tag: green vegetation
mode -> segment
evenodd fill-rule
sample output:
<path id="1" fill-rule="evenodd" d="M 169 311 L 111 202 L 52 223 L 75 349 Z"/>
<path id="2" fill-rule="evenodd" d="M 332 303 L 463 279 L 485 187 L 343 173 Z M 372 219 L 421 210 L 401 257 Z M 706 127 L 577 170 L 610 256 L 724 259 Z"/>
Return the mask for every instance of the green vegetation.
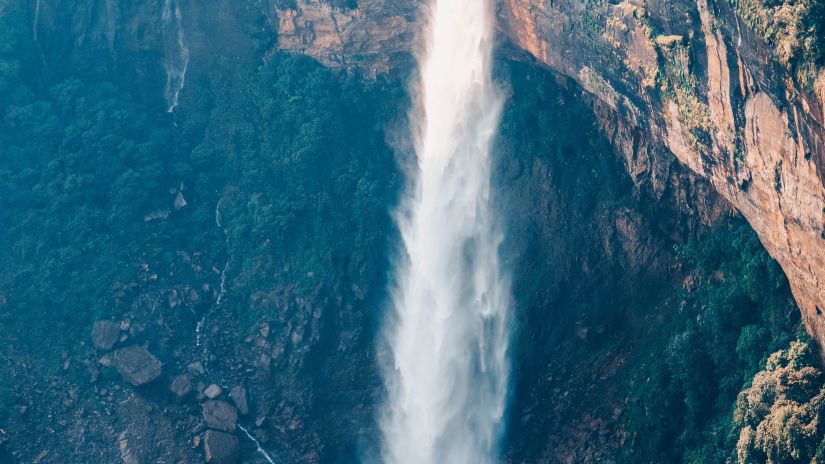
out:
<path id="1" fill-rule="evenodd" d="M 823 64 L 825 53 L 822 46 L 825 35 L 825 2 L 818 0 L 733 0 L 732 3 L 740 15 L 752 30 L 775 47 L 775 52 L 781 63 L 790 69 L 794 66 L 809 63 Z"/>
<path id="2" fill-rule="evenodd" d="M 736 449 L 738 462 L 742 464 L 756 462 L 783 463 L 805 463 L 825 461 L 825 376 L 819 368 L 819 363 L 809 341 L 793 341 L 788 348 L 771 354 L 764 369 L 755 376 L 750 386 L 739 394 L 733 418 L 738 434 Z"/>
<path id="3" fill-rule="evenodd" d="M 662 344 L 649 346 L 650 356 L 637 368 L 633 377 L 631 401 L 625 413 L 628 443 L 627 460 L 633 462 L 657 462 L 723 463 L 732 456 L 738 436 L 734 431 L 733 406 L 739 391 L 747 385 L 771 353 L 787 345 L 799 332 L 797 311 L 789 297 L 788 285 L 779 267 L 762 248 L 756 236 L 746 224 L 740 224 L 732 228 L 723 227 L 701 240 L 693 240 L 677 249 L 678 258 L 689 268 L 697 269 L 686 281 L 679 309 L 666 328 Z"/>
<path id="4" fill-rule="evenodd" d="M 656 36 L 655 40 L 659 65 L 658 73 L 651 73 L 660 93 L 676 103 L 680 115 L 680 119 L 689 131 L 694 148 L 698 150 L 698 142 L 709 142 L 709 135 L 715 128 L 711 121 L 708 105 L 699 99 L 699 82 L 695 74 L 692 70 L 690 43 L 679 36 L 672 36 L 668 37 Z"/>
<path id="5" fill-rule="evenodd" d="M 25 58 L 26 42 L 19 27 L 22 21 L 11 13 L 2 19 L 2 68 L 16 71 L 4 75 L 0 97 L 0 206 L 0 242 L 5 243 L 0 255 L 0 329 L 4 340 L 8 336 L 43 347 L 61 343 L 64 337 L 76 337 L 94 318 L 110 311 L 112 285 L 136 280 L 140 266 L 176 232 L 170 224 L 143 222 L 144 213 L 171 206 L 170 188 L 187 182 L 187 166 L 178 159 L 171 133 L 161 114 L 153 114 L 127 94 L 109 82 L 91 82 L 75 78 L 40 84 L 34 62 Z"/>
<path id="6" fill-rule="evenodd" d="M 399 114 L 397 102 L 405 98 L 399 86 L 375 82 L 367 89 L 354 80 L 343 80 L 309 58 L 275 55 L 250 78 L 250 90 L 254 117 L 251 130 L 232 148 L 233 154 L 226 170 L 231 173 L 223 190 L 221 213 L 228 231 L 229 270 L 232 280 L 229 296 L 233 302 L 251 309 L 239 314 L 245 327 L 264 317 L 274 319 L 273 308 L 251 306 L 247 299 L 255 292 L 290 287 L 297 291 L 297 297 L 308 297 L 322 288 L 331 293 L 356 285 L 366 293 L 383 280 L 388 242 L 387 233 L 391 226 L 389 211 L 398 187 L 398 177 L 394 155 L 386 143 L 385 124 Z M 193 156 L 204 170 L 225 159 L 225 152 L 215 143 L 207 141 L 194 148 Z"/>
<path id="7" fill-rule="evenodd" d="M 275 55 L 258 70 L 228 69 L 232 79 L 186 103 L 195 110 L 176 127 L 164 108 L 140 104 L 126 83 L 82 77 L 62 78 L 49 75 L 41 67 L 21 10 L 13 9 L 0 18 L 0 222 L 0 306 L 0 337 L 54 358 L 59 346 L 75 347 L 88 337 L 92 321 L 121 313 L 115 289 L 138 286 L 145 292 L 157 278 L 167 288 L 180 285 L 201 289 L 205 278 L 215 287 L 218 276 L 209 269 L 228 267 L 228 294 L 246 327 L 262 317 L 275 318 L 274 309 L 251 306 L 250 294 L 286 287 L 297 289 L 296 299 L 322 290 L 329 295 L 356 285 L 363 296 L 383 279 L 387 233 L 391 224 L 388 212 L 398 186 L 395 159 L 386 142 L 385 125 L 395 117 L 405 97 L 400 87 L 378 82 L 367 87 L 357 77 L 342 79 L 310 59 Z M 182 265 L 181 255 L 206 254 L 206 276 Z M 218 202 L 230 248 L 214 222 Z M 178 211 L 173 203 L 180 192 L 188 204 Z"/>

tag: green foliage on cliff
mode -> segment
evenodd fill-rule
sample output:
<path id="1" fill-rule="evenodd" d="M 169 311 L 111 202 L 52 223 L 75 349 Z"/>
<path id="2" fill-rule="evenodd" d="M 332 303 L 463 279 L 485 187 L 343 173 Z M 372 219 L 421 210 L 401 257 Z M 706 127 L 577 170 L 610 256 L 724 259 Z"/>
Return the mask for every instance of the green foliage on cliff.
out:
<path id="1" fill-rule="evenodd" d="M 378 80 L 366 85 L 357 78 L 342 78 L 309 58 L 275 54 L 255 72 L 244 77 L 243 114 L 220 125 L 230 128 L 230 135 L 208 137 L 193 148 L 191 157 L 197 169 L 207 174 L 220 193 L 214 200 L 228 234 L 228 301 L 245 309 L 238 314 L 244 327 L 260 320 L 277 320 L 279 308 L 252 304 L 251 295 L 289 288 L 293 298 L 319 298 L 319 294 L 349 294 L 353 292 L 367 298 L 383 281 L 388 241 L 386 235 L 391 226 L 389 211 L 399 185 L 395 157 L 387 143 L 386 124 L 399 114 L 399 102 L 405 98 L 399 85 Z M 218 110 L 238 112 L 238 107 Z M 214 121 L 202 121 L 215 127 Z"/>
<path id="2" fill-rule="evenodd" d="M 145 278 L 166 278 L 165 285 L 202 286 L 180 262 L 179 254 L 207 253 L 213 257 L 208 267 L 222 268 L 228 259 L 229 292 L 245 325 L 264 317 L 248 302 L 251 293 L 286 287 L 298 289 L 297 298 L 323 289 L 328 293 L 382 277 L 389 205 L 397 187 L 395 161 L 386 141 L 383 124 L 397 112 L 397 102 L 404 98 L 399 86 L 377 83 L 367 90 L 357 79 L 342 79 L 310 59 L 275 54 L 258 71 L 247 72 L 227 63 L 234 81 L 221 83 L 189 103 L 197 111 L 177 128 L 163 108 L 140 103 L 129 83 L 74 77 L 65 79 L 43 69 L 25 24 L 29 22 L 23 9 L 11 9 L 0 18 L 0 240 L 5 245 L 0 254 L 0 333 L 36 343 L 75 344 L 88 338 L 91 321 L 118 313 L 115 287 L 150 284 Z M 228 233 L 228 250 L 215 220 L 216 204 Z M 179 192 L 189 204 L 178 212 L 174 202 Z M 216 95 L 220 92 L 239 95 L 234 99 Z"/>
<path id="3" fill-rule="evenodd" d="M 738 435 L 736 450 L 738 462 L 742 464 L 759 462 L 796 463 L 823 462 L 825 458 L 825 376 L 820 369 L 820 365 L 809 341 L 793 341 L 788 348 L 771 354 L 766 363 L 764 369 L 755 376 L 750 386 L 739 394 L 733 418 L 734 425 Z"/>
<path id="4" fill-rule="evenodd" d="M 114 283 L 134 280 L 148 250 L 156 250 L 175 233 L 169 226 L 144 222 L 143 215 L 157 209 L 171 209 L 170 187 L 181 185 L 185 168 L 176 157 L 173 139 L 163 115 L 149 110 L 110 82 L 92 82 L 74 78 L 52 82 L 38 79 L 37 61 L 27 60 L 24 46 L 10 48 L 10 43 L 26 44 L 14 18 L 1 27 L 0 61 L 23 63 L 14 75 L 6 74 L 0 99 L 0 240 L 4 245 L 0 253 L 0 330 L 43 347 L 84 334 L 90 320 L 108 310 Z"/>
<path id="5" fill-rule="evenodd" d="M 775 52 L 781 63 L 789 68 L 797 64 L 812 63 L 824 64 L 825 52 L 823 48 L 823 39 L 825 39 L 825 3 L 821 0 L 733 0 L 732 3 L 747 25 L 756 33 L 775 47 Z"/>
<path id="6" fill-rule="evenodd" d="M 697 269 L 686 282 L 680 308 L 673 318 L 660 345 L 650 346 L 650 356 L 634 375 L 632 400 L 625 414 L 629 444 L 627 458 L 629 462 L 689 462 L 693 463 L 726 462 L 734 450 L 736 439 L 733 433 L 732 411 L 737 394 L 753 377 L 770 353 L 786 346 L 799 330 L 797 311 L 789 297 L 788 285 L 779 267 L 762 248 L 757 237 L 746 224 L 731 228 L 723 227 L 702 240 L 693 240 L 677 248 L 678 257 L 687 267 Z"/>

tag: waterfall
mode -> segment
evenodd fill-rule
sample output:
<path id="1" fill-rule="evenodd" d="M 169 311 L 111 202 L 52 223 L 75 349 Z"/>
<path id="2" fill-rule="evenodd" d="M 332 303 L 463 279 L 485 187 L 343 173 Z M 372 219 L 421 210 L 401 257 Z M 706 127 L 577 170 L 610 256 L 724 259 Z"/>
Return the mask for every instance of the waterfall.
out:
<path id="1" fill-rule="evenodd" d="M 172 113 L 178 105 L 180 94 L 185 85 L 186 74 L 189 63 L 189 49 L 185 39 L 182 23 L 182 14 L 178 0 L 164 0 L 162 16 L 162 26 L 165 54 L 164 66 L 166 73 L 166 81 L 164 94 L 168 105 L 167 112 Z"/>
<path id="2" fill-rule="evenodd" d="M 395 273 L 396 283 L 392 291 L 393 311 L 386 328 L 386 342 L 392 358 L 383 368 L 388 397 L 380 418 L 384 461 L 392 463 L 495 463 L 505 410 L 509 370 L 507 352 L 509 331 L 508 314 L 511 303 L 509 282 L 500 269 L 498 249 L 503 237 L 491 207 L 490 148 L 498 125 L 502 97 L 491 76 L 493 36 L 492 0 L 431 0 L 425 15 L 424 48 L 417 58 L 419 69 L 414 106 L 410 118 L 416 165 L 409 171 L 407 192 L 396 215 L 403 248 Z"/>
<path id="3" fill-rule="evenodd" d="M 37 0 L 35 4 L 35 8 L 32 29 L 33 41 L 37 47 L 43 66 L 46 67 L 46 60 L 44 52 L 40 42 L 39 32 L 41 12 L 42 10 L 42 0 Z"/>
<path id="4" fill-rule="evenodd" d="M 33 41 L 39 45 L 39 41 L 38 32 L 40 19 L 41 7 L 41 0 L 37 0 L 35 6 L 35 10 L 34 15 L 32 33 L 33 31 Z"/>

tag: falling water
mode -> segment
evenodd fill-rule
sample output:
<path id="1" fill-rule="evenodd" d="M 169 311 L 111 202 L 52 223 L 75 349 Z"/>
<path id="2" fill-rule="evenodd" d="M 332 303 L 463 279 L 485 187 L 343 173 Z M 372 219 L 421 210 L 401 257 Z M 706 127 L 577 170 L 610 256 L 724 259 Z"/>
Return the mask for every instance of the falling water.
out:
<path id="1" fill-rule="evenodd" d="M 237 426 L 243 433 L 256 447 L 256 451 L 270 464 L 276 464 L 272 457 L 269 454 L 261 445 L 261 444 L 257 438 L 249 432 L 247 428 L 243 427 L 241 424 L 237 424 Z"/>
<path id="2" fill-rule="evenodd" d="M 42 0 L 36 0 L 33 22 L 32 28 L 33 40 L 37 47 L 41 58 L 42 63 L 46 68 L 46 61 L 44 52 L 40 42 L 39 33 L 41 12 L 42 10 Z"/>
<path id="3" fill-rule="evenodd" d="M 416 104 L 410 116 L 417 164 L 410 177 L 408 193 L 396 217 L 403 244 L 403 257 L 396 270 L 397 284 L 393 291 L 394 316 L 387 329 L 387 342 L 393 357 L 384 374 L 388 397 L 381 421 L 384 460 L 393 463 L 489 463 L 495 461 L 505 407 L 509 366 L 507 361 L 509 285 L 500 269 L 498 251 L 502 236 L 491 207 L 490 150 L 503 100 L 491 77 L 492 5 L 486 0 L 431 0 L 424 32 L 425 48 L 418 58 L 419 70 Z"/>
<path id="4" fill-rule="evenodd" d="M 182 23 L 182 14 L 178 0 L 165 0 L 162 15 L 164 45 L 166 58 L 164 64 L 166 75 L 165 96 L 168 106 L 168 112 L 172 113 L 178 105 L 180 94 L 185 85 L 186 74 L 189 63 L 189 49 L 185 39 Z"/>
<path id="5" fill-rule="evenodd" d="M 33 38 L 34 42 L 39 44 L 38 39 L 39 41 L 38 32 L 40 19 L 41 5 L 41 0 L 37 0 L 35 6 L 35 10 L 34 15 L 32 33 L 33 31 Z"/>

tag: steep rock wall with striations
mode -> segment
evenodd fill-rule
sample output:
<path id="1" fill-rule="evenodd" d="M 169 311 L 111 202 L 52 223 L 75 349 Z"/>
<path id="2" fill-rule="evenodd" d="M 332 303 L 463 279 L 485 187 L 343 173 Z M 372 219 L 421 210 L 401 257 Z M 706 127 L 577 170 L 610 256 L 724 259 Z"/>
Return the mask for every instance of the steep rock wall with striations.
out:
<path id="1" fill-rule="evenodd" d="M 501 0 L 498 6 L 499 27 L 508 41 L 552 70 L 569 77 L 595 97 L 606 128 L 620 128 L 615 141 L 634 179 L 654 176 L 657 160 L 651 160 L 651 147 L 662 147 L 712 186 L 749 221 L 772 256 L 777 259 L 788 276 L 808 330 L 821 343 L 825 342 L 825 155 L 822 106 L 825 101 L 825 71 L 816 67 L 811 56 L 817 48 L 805 13 L 817 6 L 812 2 L 790 2 L 773 9 L 753 1 L 626 0 L 616 3 L 575 0 Z M 343 9 L 315 0 L 299 0 L 290 7 L 280 9 L 279 48 L 308 54 L 331 66 L 363 65 L 366 58 L 372 70 L 391 68 L 394 58 L 413 46 L 415 1 L 364 0 L 355 8 Z M 670 156 L 653 150 L 653 157 Z M 344 28 L 334 28 L 343 18 Z"/>

